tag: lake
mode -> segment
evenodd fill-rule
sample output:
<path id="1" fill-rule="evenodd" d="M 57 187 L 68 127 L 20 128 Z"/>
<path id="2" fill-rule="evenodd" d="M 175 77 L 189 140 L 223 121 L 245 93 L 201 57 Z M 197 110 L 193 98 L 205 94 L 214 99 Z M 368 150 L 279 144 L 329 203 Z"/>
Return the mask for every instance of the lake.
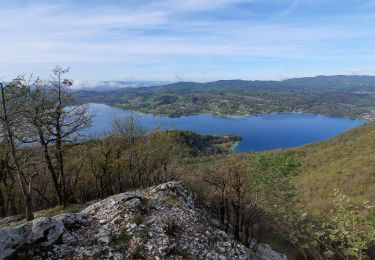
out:
<path id="1" fill-rule="evenodd" d="M 238 152 L 258 151 L 299 146 L 305 144 L 328 139 L 350 129 L 365 123 L 365 121 L 345 118 L 338 118 L 312 114 L 296 113 L 282 113 L 253 116 L 227 117 L 215 116 L 206 114 L 185 116 L 174 118 L 144 114 L 112 107 L 102 104 L 89 104 L 90 108 L 95 112 L 95 117 L 92 126 L 84 131 L 85 134 L 96 135 L 100 135 L 110 132 L 112 127 L 111 122 L 115 116 L 121 116 L 134 115 L 141 126 L 147 129 L 154 129 L 161 125 L 166 129 L 192 130 L 200 134 L 235 134 L 239 135 L 243 138 L 236 146 L 234 150 Z"/>

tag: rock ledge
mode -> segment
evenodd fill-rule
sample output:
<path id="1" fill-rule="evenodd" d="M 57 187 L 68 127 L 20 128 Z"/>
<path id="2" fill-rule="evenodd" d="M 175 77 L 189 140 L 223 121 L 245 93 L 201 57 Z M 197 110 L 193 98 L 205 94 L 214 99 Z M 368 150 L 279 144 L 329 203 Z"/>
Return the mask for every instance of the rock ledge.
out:
<path id="1" fill-rule="evenodd" d="M 51 218 L 39 218 L 15 227 L 8 227 L 0 229 L 0 260 L 17 256 L 38 259 L 162 259 L 286 259 L 285 256 L 274 251 L 267 245 L 261 246 L 262 250 L 256 255 L 244 246 L 236 242 L 229 236 L 214 225 L 214 221 L 206 214 L 195 206 L 193 196 L 184 186 L 181 182 L 171 182 L 133 192 L 128 192 L 112 196 L 91 205 L 79 213 L 58 215 Z"/>

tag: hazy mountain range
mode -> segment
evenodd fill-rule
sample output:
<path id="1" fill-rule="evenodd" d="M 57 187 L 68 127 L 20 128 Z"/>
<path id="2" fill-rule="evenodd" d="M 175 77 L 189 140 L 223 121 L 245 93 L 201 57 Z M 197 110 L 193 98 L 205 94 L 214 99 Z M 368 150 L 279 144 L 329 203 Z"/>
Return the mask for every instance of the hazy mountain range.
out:
<path id="1" fill-rule="evenodd" d="M 336 75 L 332 76 L 318 76 L 312 77 L 292 78 L 280 81 L 270 80 L 242 80 L 238 79 L 230 80 L 221 80 L 203 83 L 197 82 L 177 82 L 173 83 L 166 81 L 75 81 L 73 85 L 74 90 L 94 91 L 96 92 L 115 91 L 122 88 L 160 87 L 165 88 L 208 88 L 212 87 L 241 88 L 245 87 L 256 88 L 260 87 L 270 89 L 274 88 L 289 89 L 295 89 L 308 91 L 319 90 L 332 90 L 365 91 L 370 91 L 375 90 L 375 76 L 353 75 Z"/>
<path id="2" fill-rule="evenodd" d="M 133 88 L 144 87 L 157 86 L 167 84 L 171 82 L 165 81 L 81 81 L 75 80 L 72 87 L 75 90 L 87 90 L 99 92 L 102 92 L 115 90 L 121 88 Z"/>

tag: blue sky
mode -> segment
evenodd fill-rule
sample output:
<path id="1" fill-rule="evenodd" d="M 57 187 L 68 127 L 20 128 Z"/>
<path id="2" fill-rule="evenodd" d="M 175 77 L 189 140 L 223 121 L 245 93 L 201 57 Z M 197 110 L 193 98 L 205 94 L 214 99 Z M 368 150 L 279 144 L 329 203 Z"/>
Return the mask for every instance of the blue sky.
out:
<path id="1" fill-rule="evenodd" d="M 220 79 L 273 79 L 278 80 L 292 77 L 340 74 L 360 74 L 375 75 L 375 0 L 217 0 L 213 1 L 181 0 L 148 1 L 144 0 L 122 1 L 104 0 L 78 1 L 8 1 L 0 1 L 0 31 L 2 39 L 0 43 L 0 79 L 7 80 L 21 73 L 33 73 L 37 75 L 46 76 L 55 65 L 71 66 L 70 77 L 81 81 L 124 80 L 210 81 Z"/>

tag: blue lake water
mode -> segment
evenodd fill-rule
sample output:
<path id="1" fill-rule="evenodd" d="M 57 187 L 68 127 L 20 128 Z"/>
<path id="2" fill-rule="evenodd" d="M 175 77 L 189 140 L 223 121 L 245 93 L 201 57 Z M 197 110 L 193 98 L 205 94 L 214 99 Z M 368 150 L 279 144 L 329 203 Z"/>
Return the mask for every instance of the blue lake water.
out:
<path id="1" fill-rule="evenodd" d="M 352 128 L 356 127 L 366 122 L 364 121 L 345 118 L 338 118 L 312 114 L 294 113 L 281 113 L 255 116 L 225 117 L 202 114 L 203 115 L 193 115 L 174 118 L 144 114 L 112 107 L 102 104 L 90 104 L 90 108 L 95 112 L 95 117 L 91 127 L 85 130 L 85 134 L 100 135 L 110 132 L 112 127 L 111 122 L 115 116 L 121 116 L 134 115 L 141 126 L 147 129 L 154 129 L 161 125 L 167 129 L 191 130 L 201 134 L 239 134 L 242 138 L 241 142 L 235 147 L 235 151 L 240 152 L 257 151 L 292 147 L 323 140 L 330 138 Z"/>

